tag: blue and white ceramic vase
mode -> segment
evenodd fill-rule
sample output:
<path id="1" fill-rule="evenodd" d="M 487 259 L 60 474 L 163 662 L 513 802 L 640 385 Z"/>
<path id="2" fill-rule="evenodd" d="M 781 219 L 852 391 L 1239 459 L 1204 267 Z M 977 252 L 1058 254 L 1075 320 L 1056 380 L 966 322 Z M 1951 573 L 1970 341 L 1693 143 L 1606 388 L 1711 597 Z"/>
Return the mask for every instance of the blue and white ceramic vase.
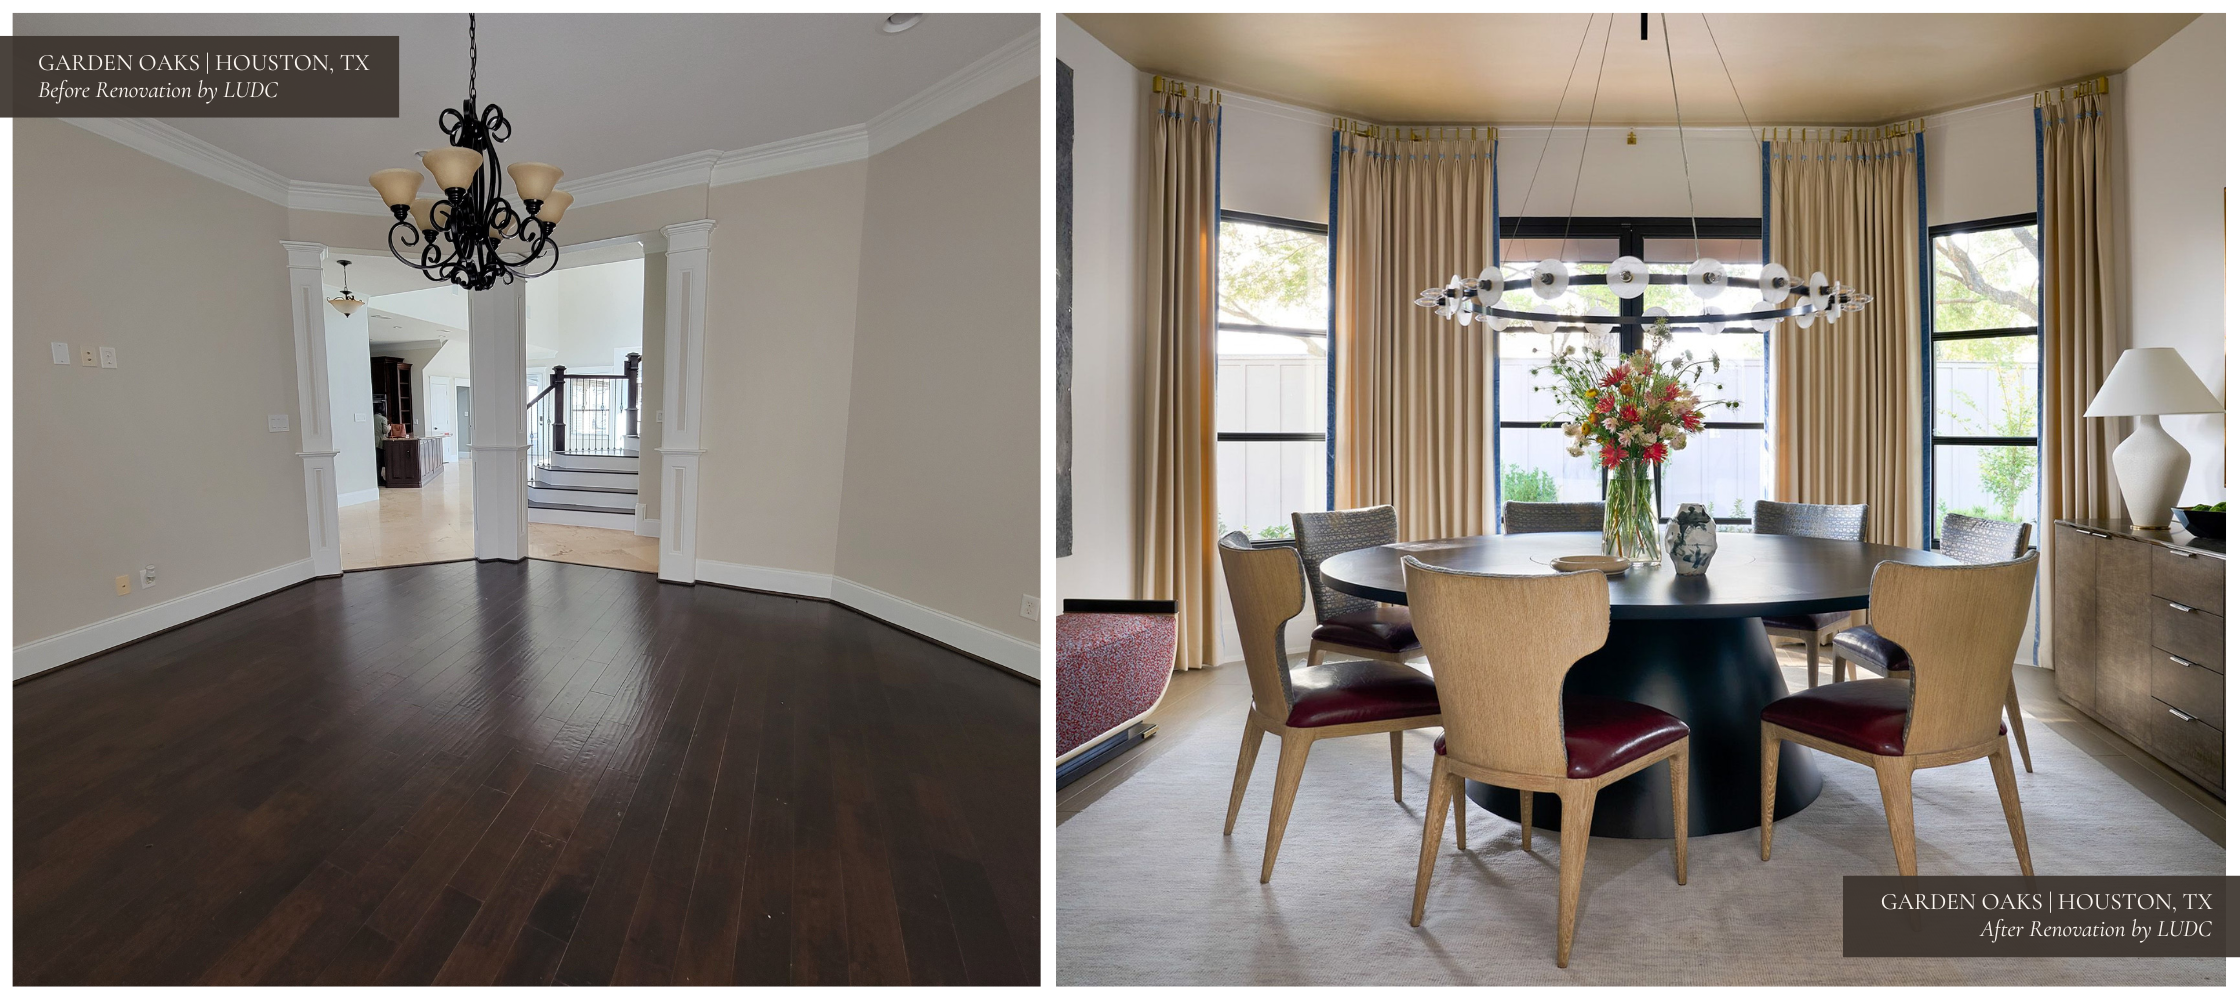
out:
<path id="1" fill-rule="evenodd" d="M 1666 546 L 1676 574 L 1682 576 L 1702 576 L 1717 551 L 1717 526 L 1702 503 L 1682 503 L 1667 525 Z"/>

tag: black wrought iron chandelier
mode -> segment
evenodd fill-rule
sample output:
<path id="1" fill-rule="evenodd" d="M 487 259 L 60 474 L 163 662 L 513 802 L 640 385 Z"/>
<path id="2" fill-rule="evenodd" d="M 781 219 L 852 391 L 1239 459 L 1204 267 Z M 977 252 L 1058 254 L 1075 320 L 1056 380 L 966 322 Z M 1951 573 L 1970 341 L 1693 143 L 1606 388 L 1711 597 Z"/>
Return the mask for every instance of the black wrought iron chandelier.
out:
<path id="1" fill-rule="evenodd" d="M 506 168 L 522 201 L 519 211 L 504 195 L 497 145 L 510 139 L 511 125 L 499 105 L 478 106 L 475 73 L 478 60 L 475 15 L 469 14 L 469 93 L 458 109 L 444 109 L 437 122 L 449 138 L 449 146 L 418 154 L 444 197 L 419 197 L 422 171 L 400 167 L 378 171 L 368 179 L 397 219 L 388 234 L 389 247 L 398 260 L 423 272 L 433 281 L 449 281 L 473 292 L 550 272 L 560 253 L 551 236 L 573 197 L 553 188 L 563 171 L 549 164 L 523 161 Z"/>

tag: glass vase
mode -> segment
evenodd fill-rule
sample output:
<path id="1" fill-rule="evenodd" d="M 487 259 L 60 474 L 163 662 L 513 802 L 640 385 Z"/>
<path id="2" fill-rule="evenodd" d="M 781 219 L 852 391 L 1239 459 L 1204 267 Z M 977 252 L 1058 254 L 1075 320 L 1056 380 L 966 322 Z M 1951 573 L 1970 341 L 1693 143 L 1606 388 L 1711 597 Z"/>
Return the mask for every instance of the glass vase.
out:
<path id="1" fill-rule="evenodd" d="M 1655 491 L 1649 463 L 1638 460 L 1626 460 L 1610 469 L 1605 482 L 1605 508 L 1603 538 L 1604 554 L 1626 559 L 1638 565 L 1661 566 L 1662 554 L 1656 529 Z"/>

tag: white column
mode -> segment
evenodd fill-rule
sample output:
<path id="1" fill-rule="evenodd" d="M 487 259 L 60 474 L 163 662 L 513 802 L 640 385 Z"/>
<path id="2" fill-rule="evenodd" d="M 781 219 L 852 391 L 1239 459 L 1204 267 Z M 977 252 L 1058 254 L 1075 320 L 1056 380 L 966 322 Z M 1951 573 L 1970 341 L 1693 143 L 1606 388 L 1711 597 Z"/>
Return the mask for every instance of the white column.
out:
<path id="1" fill-rule="evenodd" d="M 281 241 L 286 252 L 298 385 L 298 424 L 301 444 L 298 456 L 302 460 L 310 548 L 314 576 L 335 576 L 341 574 L 335 432 L 332 425 L 325 317 L 326 309 L 321 269 L 327 247 L 320 243 Z"/>
<path id="2" fill-rule="evenodd" d="M 696 549 L 699 467 L 702 454 L 700 428 L 703 356 L 710 235 L 716 223 L 710 219 L 664 226 L 666 274 L 662 429 L 661 434 L 661 541 L 658 576 L 663 581 L 689 583 L 696 581 Z"/>
<path id="3" fill-rule="evenodd" d="M 526 483 L 527 439 L 525 386 L 527 365 L 525 284 L 520 280 L 469 294 L 470 381 L 473 387 L 473 512 L 475 557 L 479 560 L 519 561 L 527 557 Z"/>

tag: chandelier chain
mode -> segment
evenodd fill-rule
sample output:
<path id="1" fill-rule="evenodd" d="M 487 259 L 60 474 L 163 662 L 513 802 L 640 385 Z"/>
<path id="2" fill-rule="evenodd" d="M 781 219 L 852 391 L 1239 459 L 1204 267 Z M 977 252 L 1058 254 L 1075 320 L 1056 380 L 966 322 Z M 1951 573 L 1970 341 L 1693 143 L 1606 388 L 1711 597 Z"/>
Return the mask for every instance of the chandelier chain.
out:
<path id="1" fill-rule="evenodd" d="M 1675 67 L 1672 54 L 1668 20 L 1665 14 L 1660 14 L 1659 18 L 1668 65 L 1668 73 L 1675 111 L 1675 119 L 1683 165 L 1684 182 L 1687 193 L 1692 240 L 1696 257 L 1701 259 L 1700 235 L 1693 198 L 1692 180 L 1685 143 L 1684 123 L 1681 117 Z"/>
<path id="2" fill-rule="evenodd" d="M 1524 199 L 1520 202 L 1516 225 L 1512 227 L 1511 240 L 1516 239 L 1521 230 L 1522 221 L 1526 215 L 1530 196 L 1536 186 L 1537 176 L 1553 141 L 1554 134 L 1553 129 L 1560 121 L 1561 112 L 1588 38 L 1590 37 L 1593 15 L 1590 14 L 1575 53 L 1573 64 L 1567 74 L 1564 86 L 1559 94 L 1559 101 L 1550 120 L 1550 130 L 1544 141 L 1526 189 Z M 1496 216 L 1499 210 L 1496 205 Z"/>
<path id="3" fill-rule="evenodd" d="M 478 48 L 476 26 L 476 15 L 469 13 L 470 27 L 469 35 L 470 41 L 470 73 L 469 100 L 470 104 L 477 103 L 477 82 Z"/>
<path id="4" fill-rule="evenodd" d="M 1559 248 L 1558 259 L 1567 259 L 1569 234 L 1575 214 L 1576 202 L 1584 177 L 1583 168 L 1599 101 L 1599 91 L 1606 68 L 1609 43 L 1615 21 L 1615 15 L 1608 15 L 1606 22 L 1605 43 L 1599 60 L 1594 89 L 1590 101 L 1590 108 L 1581 142 L 1581 151 L 1575 173 L 1573 192 L 1567 208 L 1564 234 Z"/>

